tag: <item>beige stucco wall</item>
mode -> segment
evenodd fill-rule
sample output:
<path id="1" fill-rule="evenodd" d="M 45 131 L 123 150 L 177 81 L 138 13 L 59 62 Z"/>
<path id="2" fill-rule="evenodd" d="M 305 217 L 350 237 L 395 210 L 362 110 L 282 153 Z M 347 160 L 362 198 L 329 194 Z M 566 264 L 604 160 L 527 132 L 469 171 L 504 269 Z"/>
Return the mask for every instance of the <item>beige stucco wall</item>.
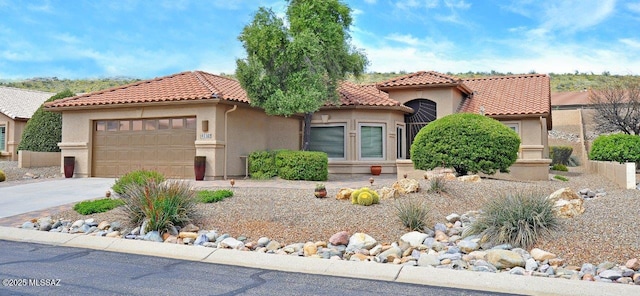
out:
<path id="1" fill-rule="evenodd" d="M 427 99 L 435 102 L 436 104 L 437 119 L 456 112 L 458 107 L 462 99 L 462 95 L 459 90 L 452 87 L 445 87 L 443 88 L 408 89 L 391 90 L 388 92 L 391 99 L 395 100 L 403 104 L 412 100 L 419 99 Z"/>
<path id="2" fill-rule="evenodd" d="M 201 103 L 177 104 L 158 106 L 148 106 L 117 108 L 108 108 L 93 110 L 63 111 L 62 141 L 59 145 L 62 150 L 60 161 L 62 166 L 63 156 L 76 156 L 76 165 L 74 177 L 91 177 L 93 122 L 97 120 L 154 118 L 167 117 L 188 117 L 195 116 L 197 124 L 196 138 L 194 142 L 197 156 L 207 156 L 207 162 L 205 180 L 218 179 L 224 177 L 225 173 L 229 176 L 239 176 L 245 174 L 244 160 L 239 157 L 257 150 L 286 148 L 290 149 L 299 149 L 299 118 L 268 117 L 264 112 L 244 106 L 237 107 L 233 112 L 233 105 L 220 104 L 211 101 Z M 204 121 L 208 121 L 208 130 L 203 130 Z M 225 130 L 225 112 L 227 119 L 229 130 Z M 228 155 L 225 159 L 225 146 Z"/>
<path id="3" fill-rule="evenodd" d="M 15 120 L 3 114 L 0 114 L 0 125 L 6 126 L 6 151 L 4 147 L 0 147 L 0 160 L 5 160 L 18 161 L 18 151 L 17 149 L 21 141 L 23 131 L 27 121 L 21 120 Z"/>
<path id="4" fill-rule="evenodd" d="M 606 161 L 599 161 L 587 160 L 587 167 L 591 173 L 595 173 L 608 179 L 624 189 L 636 189 L 636 163 L 621 163 Z"/>
<path id="5" fill-rule="evenodd" d="M 379 165 L 383 166 L 382 173 L 395 173 L 396 169 L 395 162 L 397 154 L 396 143 L 396 126 L 400 125 L 404 126 L 404 115 L 403 111 L 391 110 L 348 108 L 341 109 L 321 110 L 313 114 L 312 121 L 312 126 L 318 126 L 336 124 L 345 124 L 346 128 L 346 143 L 345 160 L 329 159 L 329 173 L 350 174 L 357 174 L 370 173 L 370 165 Z M 359 158 L 360 135 L 359 128 L 360 124 L 369 124 L 367 123 L 380 124 L 384 126 L 385 139 L 384 154 L 384 159 L 378 160 L 363 160 Z"/>
<path id="6" fill-rule="evenodd" d="M 22 168 L 41 167 L 51 166 L 55 166 L 59 165 L 61 154 L 60 152 L 39 152 L 24 150 L 19 151 L 18 163 L 18 167 Z"/>

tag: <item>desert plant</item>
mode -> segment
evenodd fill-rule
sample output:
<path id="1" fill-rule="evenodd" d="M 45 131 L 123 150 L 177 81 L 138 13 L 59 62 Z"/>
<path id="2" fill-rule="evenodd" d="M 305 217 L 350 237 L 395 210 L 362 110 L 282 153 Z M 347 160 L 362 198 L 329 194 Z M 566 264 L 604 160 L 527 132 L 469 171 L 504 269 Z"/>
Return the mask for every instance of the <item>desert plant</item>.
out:
<path id="1" fill-rule="evenodd" d="M 129 185 L 134 184 L 139 186 L 143 186 L 151 180 L 153 180 L 157 185 L 165 180 L 164 176 L 159 172 L 143 170 L 135 170 L 137 171 L 132 171 L 124 175 L 117 179 L 112 187 L 113 191 L 122 197 L 127 197 L 126 189 Z"/>
<path id="2" fill-rule="evenodd" d="M 26 150 L 44 152 L 59 152 L 60 149 L 58 145 L 62 140 L 62 117 L 61 113 L 48 111 L 44 110 L 43 106 L 40 106 L 29 120 L 26 125 L 19 145 L 17 150 Z M 68 89 L 56 94 L 47 100 L 45 103 L 76 95 Z"/>
<path id="3" fill-rule="evenodd" d="M 396 214 L 403 224 L 403 225 L 411 230 L 420 231 L 426 226 L 427 219 L 430 209 L 424 201 L 412 200 L 402 200 L 404 201 L 399 201 L 395 204 Z"/>
<path id="4" fill-rule="evenodd" d="M 476 221 L 466 228 L 463 233 L 464 236 L 479 234 L 482 236 L 482 241 L 491 243 L 495 245 L 508 243 L 513 246 L 528 249 L 541 237 L 548 234 L 557 228 L 559 224 L 558 219 L 552 210 L 554 203 L 543 194 L 532 192 L 514 192 L 499 197 L 489 201 Z"/>
<path id="5" fill-rule="evenodd" d="M 144 221 L 147 221 L 147 231 L 158 230 L 156 231 L 164 232 L 172 226 L 179 226 L 191 221 L 193 215 L 196 198 L 196 194 L 189 185 L 189 182 L 172 180 L 158 183 L 153 179 L 149 179 L 144 185 L 140 185 L 133 183 L 128 184 L 125 188 L 128 198 L 124 199 L 125 203 L 124 208 L 127 215 L 131 223 L 138 225 Z"/>
<path id="6" fill-rule="evenodd" d="M 124 204 L 124 201 L 121 199 L 116 199 L 105 198 L 89 201 L 85 201 L 75 204 L 73 208 L 76 212 L 82 215 L 88 215 L 96 213 L 100 213 L 109 211 Z"/>
<path id="7" fill-rule="evenodd" d="M 222 190 L 217 190 L 213 191 L 211 190 L 206 190 L 198 191 L 196 195 L 198 200 L 204 203 L 212 203 L 220 201 L 226 198 L 234 196 L 233 195 L 233 191 L 226 189 L 220 189 Z"/>
<path id="8" fill-rule="evenodd" d="M 374 204 L 379 204 L 379 194 L 375 191 L 367 187 L 363 187 L 356 190 L 351 193 L 351 200 L 352 204 L 357 204 L 367 206 Z"/>
<path id="9" fill-rule="evenodd" d="M 569 181 L 569 179 L 563 176 L 559 175 L 554 175 L 554 177 L 552 178 L 562 181 Z"/>
<path id="10" fill-rule="evenodd" d="M 563 164 L 557 163 L 552 165 L 551 170 L 560 171 L 562 171 L 567 172 L 568 170 L 567 166 Z"/>
<path id="11" fill-rule="evenodd" d="M 568 162 L 567 166 L 573 167 L 577 167 L 580 166 L 581 163 L 579 158 L 577 156 L 573 155 L 571 155 Z"/>
<path id="12" fill-rule="evenodd" d="M 6 176 L 4 172 L 1 170 L 0 171 L 0 182 L 4 182 L 6 180 Z"/>
<path id="13" fill-rule="evenodd" d="M 481 172 L 487 174 L 493 174 L 497 172 L 508 172 L 508 168 L 516 161 L 520 142 L 518 134 L 508 127 L 494 119 L 477 114 L 457 113 L 440 118 L 423 127 L 416 136 L 411 146 L 411 159 L 416 169 L 430 170 L 440 166 L 453 168 L 461 175 L 466 175 L 468 171 L 474 173 Z"/>
<path id="14" fill-rule="evenodd" d="M 601 135 L 596 138 L 593 143 L 589 155 L 589 159 L 603 161 L 615 161 L 620 163 L 631 162 L 640 162 L 640 136 L 636 135 L 618 134 L 614 134 L 610 135 Z"/>
<path id="15" fill-rule="evenodd" d="M 427 191 L 439 194 L 448 192 L 447 191 L 447 182 L 443 176 L 436 176 L 434 177 L 429 179 L 429 187 Z"/>
<path id="16" fill-rule="evenodd" d="M 569 159 L 574 149 L 570 146 L 550 146 L 549 151 L 552 162 L 553 165 L 558 164 L 567 165 L 569 161 Z"/>

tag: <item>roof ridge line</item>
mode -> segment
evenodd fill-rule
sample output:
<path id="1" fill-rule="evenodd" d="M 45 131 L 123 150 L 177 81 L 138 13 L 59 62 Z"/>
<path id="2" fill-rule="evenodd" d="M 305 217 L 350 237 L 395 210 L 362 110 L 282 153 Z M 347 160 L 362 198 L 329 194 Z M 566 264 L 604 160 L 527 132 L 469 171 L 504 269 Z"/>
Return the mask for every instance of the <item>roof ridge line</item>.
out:
<path id="1" fill-rule="evenodd" d="M 192 72 L 201 84 L 202 83 L 211 93 L 212 97 L 217 95 L 222 97 L 222 93 L 217 89 L 203 76 L 203 72 L 201 71 L 196 71 Z"/>
<path id="2" fill-rule="evenodd" d="M 547 74 L 536 73 L 534 74 L 516 74 L 500 76 L 499 75 L 482 77 L 464 78 L 461 79 L 463 80 L 478 80 L 499 79 L 517 78 L 536 77 L 549 77 L 549 75 Z"/>

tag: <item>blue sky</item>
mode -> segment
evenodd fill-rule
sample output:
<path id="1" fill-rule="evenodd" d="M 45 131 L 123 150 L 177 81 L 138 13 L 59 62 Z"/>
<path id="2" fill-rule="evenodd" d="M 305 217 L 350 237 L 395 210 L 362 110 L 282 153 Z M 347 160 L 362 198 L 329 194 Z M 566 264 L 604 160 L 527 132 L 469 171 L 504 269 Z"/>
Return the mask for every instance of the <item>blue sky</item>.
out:
<path id="1" fill-rule="evenodd" d="M 365 51 L 370 61 L 367 72 L 379 72 L 431 70 L 443 72 L 492 71 L 522 73 L 533 71 L 540 73 L 563 73 L 584 72 L 640 75 L 640 1 L 604 0 L 513 0 L 405 0 L 344 0 L 353 9 L 354 23 L 351 29 L 352 43 Z M 95 78 L 122 76 L 141 78 L 152 78 L 189 70 L 202 70 L 217 74 L 235 72 L 235 59 L 244 57 L 244 51 L 237 37 L 259 6 L 271 7 L 283 16 L 287 3 L 283 0 L 51 0 L 0 0 L 0 79 L 18 79 L 34 77 Z"/>

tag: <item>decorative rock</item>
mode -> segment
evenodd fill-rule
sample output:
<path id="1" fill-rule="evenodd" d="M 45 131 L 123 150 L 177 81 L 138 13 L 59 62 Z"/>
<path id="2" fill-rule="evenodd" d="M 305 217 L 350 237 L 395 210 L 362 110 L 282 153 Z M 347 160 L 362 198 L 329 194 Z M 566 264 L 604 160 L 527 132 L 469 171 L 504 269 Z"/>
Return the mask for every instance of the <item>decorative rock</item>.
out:
<path id="1" fill-rule="evenodd" d="M 525 262 L 521 255 L 515 252 L 506 250 L 493 249 L 488 251 L 487 252 L 487 261 L 499 269 L 512 268 L 518 266 L 525 267 Z"/>
<path id="2" fill-rule="evenodd" d="M 382 245 L 378 244 L 373 248 L 370 251 L 369 249 L 369 254 L 372 256 L 376 256 L 381 253 L 382 249 Z"/>
<path id="3" fill-rule="evenodd" d="M 481 182 L 481 179 L 479 175 L 467 175 L 465 176 L 461 176 L 457 178 L 459 181 L 472 183 L 476 183 Z"/>
<path id="4" fill-rule="evenodd" d="M 30 222 L 24 222 L 21 227 L 23 229 L 35 229 L 35 227 L 36 227 L 34 223 Z"/>
<path id="5" fill-rule="evenodd" d="M 120 236 L 120 232 L 118 231 L 111 231 L 113 232 L 109 232 L 104 236 L 108 237 L 112 237 L 113 238 L 118 237 Z"/>
<path id="6" fill-rule="evenodd" d="M 103 221 L 99 223 L 97 227 L 101 230 L 105 230 L 109 228 L 110 227 L 110 223 L 106 221 Z"/>
<path id="7" fill-rule="evenodd" d="M 636 271 L 640 270 L 640 260 L 636 259 L 638 258 L 634 258 L 629 260 L 625 263 L 625 267 L 626 267 L 635 271 Z"/>
<path id="8" fill-rule="evenodd" d="M 182 240 L 183 244 L 188 245 L 192 243 L 193 243 L 194 239 L 190 237 L 186 237 L 188 238 L 182 238 Z M 179 237 L 179 239 L 178 242 L 180 239 Z"/>
<path id="9" fill-rule="evenodd" d="M 600 264 L 599 264 L 597 269 L 598 271 L 610 269 L 616 266 L 616 264 L 612 262 L 608 261 L 606 261 Z"/>
<path id="10" fill-rule="evenodd" d="M 207 238 L 208 242 L 214 242 L 216 241 L 218 237 L 218 233 L 215 231 L 209 231 L 211 232 L 207 232 L 205 235 Z"/>
<path id="11" fill-rule="evenodd" d="M 116 221 L 114 222 L 112 222 L 110 226 L 110 230 L 116 231 L 117 229 L 118 231 L 122 229 L 121 223 L 120 223 Z"/>
<path id="12" fill-rule="evenodd" d="M 403 257 L 402 256 L 402 250 L 398 247 L 394 246 L 381 253 L 377 256 L 382 262 L 392 262 L 394 259 Z"/>
<path id="13" fill-rule="evenodd" d="M 525 270 L 528 271 L 536 271 L 538 268 L 538 264 L 535 259 L 531 258 L 530 258 L 526 260 L 525 265 Z"/>
<path id="14" fill-rule="evenodd" d="M 266 245 L 266 249 L 269 251 L 273 251 L 277 250 L 281 248 L 281 244 L 278 242 L 274 240 L 272 240 Z"/>
<path id="15" fill-rule="evenodd" d="M 449 238 L 443 231 L 437 230 L 435 232 L 435 240 L 439 242 L 448 242 L 449 240 Z"/>
<path id="16" fill-rule="evenodd" d="M 409 193 L 417 192 L 420 190 L 420 186 L 418 181 L 414 179 L 408 179 L 404 178 L 406 179 L 401 179 L 395 182 L 392 186 L 392 188 L 396 190 L 401 195 Z"/>
<path id="17" fill-rule="evenodd" d="M 149 231 L 151 232 L 146 233 L 143 239 L 148 241 L 163 242 L 163 240 L 158 231 Z"/>
<path id="18" fill-rule="evenodd" d="M 585 209 L 583 205 L 584 200 L 569 188 L 562 188 L 554 192 L 546 198 L 554 202 L 553 210 L 556 215 L 561 218 L 572 218 L 583 213 L 584 213 Z"/>
<path id="19" fill-rule="evenodd" d="M 355 190 L 354 189 L 348 188 L 341 188 L 336 195 L 336 199 L 341 200 L 350 200 L 351 193 Z"/>
<path id="20" fill-rule="evenodd" d="M 199 234 L 195 240 L 194 243 L 194 245 L 198 245 L 200 246 L 205 245 L 203 244 L 210 241 L 206 235 L 207 234 Z"/>
<path id="21" fill-rule="evenodd" d="M 267 245 L 270 241 L 270 239 L 266 237 L 262 237 L 258 239 L 257 243 L 259 247 L 263 247 L 267 246 Z"/>
<path id="22" fill-rule="evenodd" d="M 393 198 L 395 199 L 400 197 L 400 193 L 396 190 L 392 188 L 386 187 L 384 187 L 379 190 L 379 194 L 381 199 L 388 199 Z"/>
<path id="23" fill-rule="evenodd" d="M 335 234 L 330 237 L 329 242 L 333 245 L 347 245 L 349 242 L 349 235 L 347 231 L 342 231 Z"/>
<path id="24" fill-rule="evenodd" d="M 370 249 L 374 247 L 377 243 L 377 241 L 373 238 L 367 234 L 363 233 L 356 233 L 350 237 L 349 240 L 347 247 L 347 250 L 366 249 Z"/>
<path id="25" fill-rule="evenodd" d="M 564 264 L 564 259 L 558 258 L 551 258 L 553 259 L 549 259 L 549 261 L 548 261 L 550 265 L 557 268 L 557 267 L 565 265 Z"/>
<path id="26" fill-rule="evenodd" d="M 509 272 L 510 274 L 519 275 L 525 275 L 526 273 L 525 269 L 519 266 L 512 268 Z"/>
<path id="27" fill-rule="evenodd" d="M 172 243 L 174 244 L 178 243 L 178 237 L 173 235 L 169 235 L 164 241 L 164 243 Z"/>
<path id="28" fill-rule="evenodd" d="M 596 267 L 592 264 L 588 263 L 584 263 L 580 269 L 580 273 L 584 274 L 588 274 L 595 275 L 596 273 Z"/>
<path id="29" fill-rule="evenodd" d="M 180 233 L 179 231 L 178 237 L 183 239 L 186 238 L 196 239 L 198 237 L 198 233 L 194 232 L 189 232 L 181 231 Z"/>
<path id="30" fill-rule="evenodd" d="M 407 233 L 401 236 L 400 241 L 403 241 L 409 243 L 411 247 L 416 247 L 422 244 L 424 241 L 428 236 L 427 234 L 415 231 Z"/>
<path id="31" fill-rule="evenodd" d="M 477 260 L 473 265 L 471 269 L 474 271 L 487 272 L 497 273 L 497 269 L 495 266 L 488 262 L 483 260 Z"/>
<path id="32" fill-rule="evenodd" d="M 479 244 L 473 241 L 469 240 L 464 239 L 466 240 L 460 240 L 457 244 L 457 246 L 460 250 L 461 251 L 468 254 L 479 249 Z"/>
<path id="33" fill-rule="evenodd" d="M 307 242 L 303 247 L 304 252 L 304 256 L 308 257 L 309 256 L 315 255 L 317 252 L 317 246 L 312 242 Z"/>
<path id="34" fill-rule="evenodd" d="M 441 223 L 436 223 L 434 226 L 434 231 L 438 231 L 445 232 L 447 231 L 447 226 Z"/>
<path id="35" fill-rule="evenodd" d="M 71 228 L 78 228 L 80 227 L 85 223 L 84 220 L 76 220 L 71 226 Z"/>
<path id="36" fill-rule="evenodd" d="M 583 275 L 582 278 L 583 281 L 595 281 L 594 276 L 594 275 L 590 273 L 587 273 Z"/>
<path id="37" fill-rule="evenodd" d="M 454 222 L 460 221 L 461 216 L 455 213 L 449 215 L 445 218 L 448 222 L 452 223 L 456 223 Z"/>
<path id="38" fill-rule="evenodd" d="M 52 228 L 52 224 L 50 223 L 44 222 L 46 223 L 41 223 L 39 227 L 39 230 L 42 231 L 50 231 Z"/>
<path id="39" fill-rule="evenodd" d="M 453 169 L 447 168 L 438 168 L 433 170 L 425 172 L 424 177 L 425 179 L 430 180 L 436 178 L 442 178 L 445 180 L 455 180 L 456 178 L 455 172 Z"/>
<path id="40" fill-rule="evenodd" d="M 367 261 L 369 260 L 369 256 L 362 254 L 357 253 L 350 256 L 349 261 Z"/>
<path id="41" fill-rule="evenodd" d="M 555 258 L 557 257 L 555 254 L 542 250 L 538 248 L 535 248 L 531 250 L 530 253 L 533 258 L 538 261 L 543 261 Z"/>
<path id="42" fill-rule="evenodd" d="M 89 219 L 84 220 L 84 224 L 93 224 L 95 221 L 95 219 L 91 218 L 87 218 Z"/>
<path id="43" fill-rule="evenodd" d="M 608 269 L 610 270 L 605 270 L 599 273 L 598 276 L 601 278 L 612 280 L 617 280 L 617 279 L 622 277 L 622 273 L 620 271 L 616 270 Z"/>
<path id="44" fill-rule="evenodd" d="M 223 248 L 240 249 L 244 247 L 244 244 L 240 241 L 236 239 L 231 237 L 227 237 L 218 244 L 218 248 Z"/>
<path id="45" fill-rule="evenodd" d="M 200 228 L 190 223 L 189 223 L 180 230 L 183 232 L 197 232 L 201 229 Z"/>

